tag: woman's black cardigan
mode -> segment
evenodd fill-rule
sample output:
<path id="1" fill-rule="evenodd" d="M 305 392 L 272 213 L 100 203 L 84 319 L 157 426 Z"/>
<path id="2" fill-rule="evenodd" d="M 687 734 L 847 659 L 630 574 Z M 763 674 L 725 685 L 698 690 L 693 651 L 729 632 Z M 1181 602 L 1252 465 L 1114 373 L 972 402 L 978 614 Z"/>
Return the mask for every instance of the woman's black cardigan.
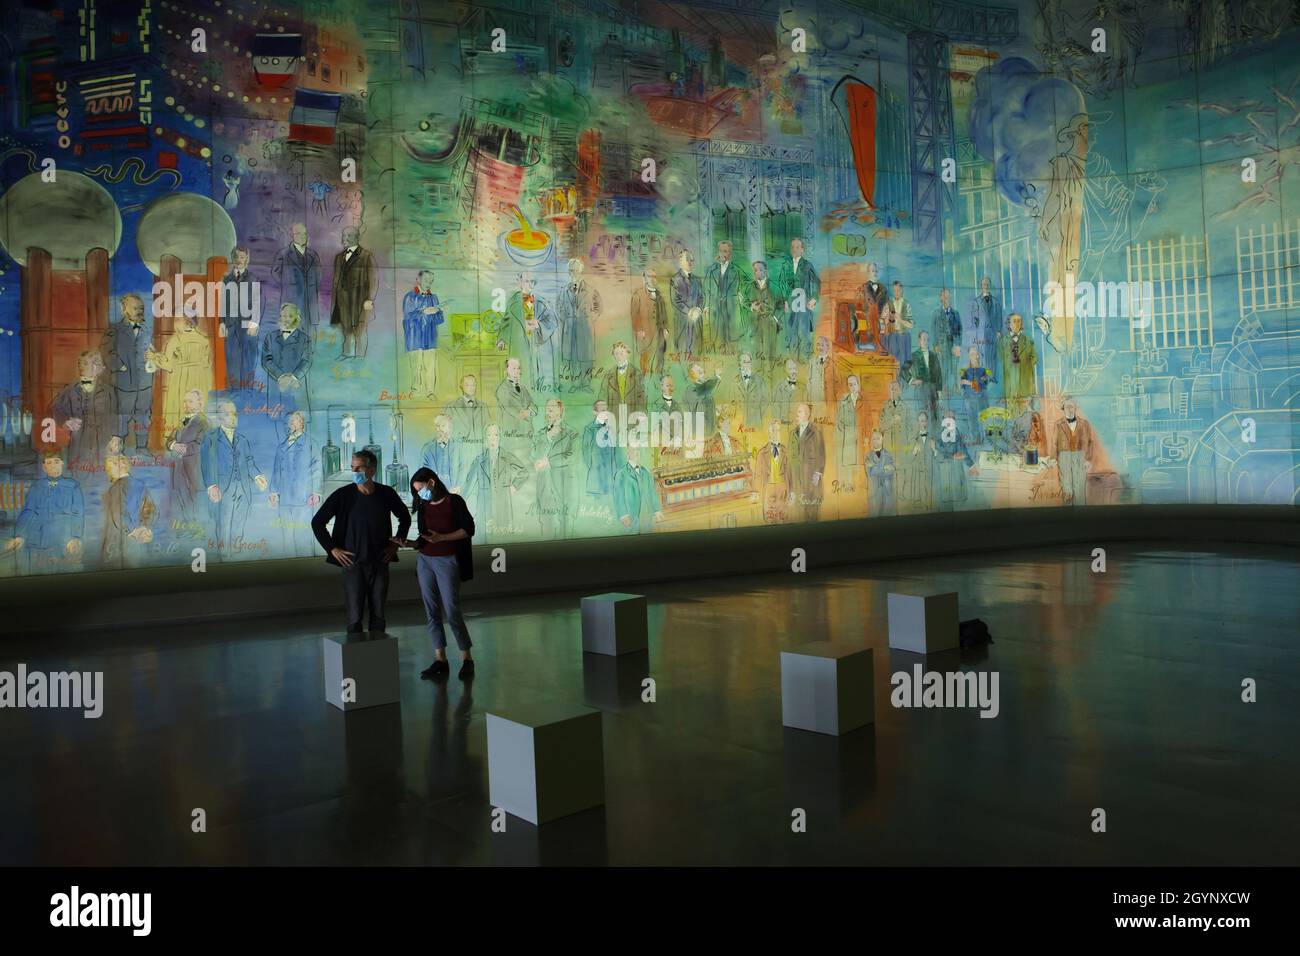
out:
<path id="1" fill-rule="evenodd" d="M 462 496 L 449 493 L 453 522 L 456 530 L 462 529 L 466 531 L 468 537 L 454 541 L 461 582 L 473 579 L 472 538 L 475 532 L 474 520 Z M 416 523 L 418 535 L 422 536 L 429 530 L 425 525 L 423 511 L 425 502 L 420 501 L 416 511 Z M 421 541 L 417 540 L 412 544 L 419 545 Z"/>

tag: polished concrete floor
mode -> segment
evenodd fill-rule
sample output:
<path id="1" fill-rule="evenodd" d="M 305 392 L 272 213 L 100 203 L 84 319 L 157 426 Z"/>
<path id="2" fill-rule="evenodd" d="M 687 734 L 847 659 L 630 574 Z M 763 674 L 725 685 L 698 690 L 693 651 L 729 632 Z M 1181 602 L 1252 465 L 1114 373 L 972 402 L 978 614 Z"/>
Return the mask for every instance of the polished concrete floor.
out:
<path id="1" fill-rule="evenodd" d="M 9 641 L 0 646 L 0 668 L 104 670 L 107 704 L 99 721 L 68 711 L 0 710 L 5 772 L 0 794 L 0 864 L 1300 864 L 1300 671 L 1296 552 L 1259 547 L 1198 552 L 1118 543 L 1108 549 L 1106 573 L 1091 572 L 1091 546 L 882 564 L 818 573 L 724 578 L 650 587 L 650 653 L 614 660 L 580 653 L 578 593 L 468 604 L 479 670 L 471 686 L 452 679 L 436 686 L 417 677 L 431 657 L 418 607 L 393 608 L 388 619 L 401 647 L 402 704 L 343 714 L 323 702 L 320 636 L 337 630 L 334 616 Z M 491 832 L 484 714 L 528 702 L 563 699 L 603 709 L 607 805 L 539 828 L 509 816 L 505 833 Z M 1001 701 L 997 719 L 980 719 L 974 710 L 893 709 L 888 676 L 920 659 L 887 649 L 885 597 L 890 588 L 959 590 L 963 616 L 985 619 L 996 643 L 944 666 L 998 671 Z M 779 650 L 823 639 L 875 649 L 876 724 L 840 739 L 786 729 L 781 724 Z M 656 679 L 657 702 L 641 702 L 641 679 Z M 793 809 L 807 811 L 807 832 L 791 832 Z M 1106 833 L 1092 833 L 1093 808 L 1106 809 Z M 1241 683 L 1256 680 L 1258 702 L 1242 703 Z M 206 811 L 207 833 L 191 832 L 193 809 Z"/>

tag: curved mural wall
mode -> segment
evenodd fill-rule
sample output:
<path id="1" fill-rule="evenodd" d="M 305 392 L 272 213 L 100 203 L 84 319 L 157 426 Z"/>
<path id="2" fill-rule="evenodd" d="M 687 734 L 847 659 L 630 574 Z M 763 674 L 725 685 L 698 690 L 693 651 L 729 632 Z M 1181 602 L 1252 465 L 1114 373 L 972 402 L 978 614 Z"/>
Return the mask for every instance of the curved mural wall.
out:
<path id="1" fill-rule="evenodd" d="M 646 534 L 931 511 L 1155 502 L 1295 503 L 1300 376 L 1300 64 L 1295 6 L 1286 2 L 1171 4 L 822 2 L 602 0 L 469 2 L 47 0 L 6 5 L 0 150 L 0 573 L 6 576 L 168 564 L 320 554 L 307 524 L 320 498 L 349 478 L 352 452 L 372 448 L 385 480 L 406 492 L 409 473 L 428 464 L 469 501 L 481 542 Z"/>

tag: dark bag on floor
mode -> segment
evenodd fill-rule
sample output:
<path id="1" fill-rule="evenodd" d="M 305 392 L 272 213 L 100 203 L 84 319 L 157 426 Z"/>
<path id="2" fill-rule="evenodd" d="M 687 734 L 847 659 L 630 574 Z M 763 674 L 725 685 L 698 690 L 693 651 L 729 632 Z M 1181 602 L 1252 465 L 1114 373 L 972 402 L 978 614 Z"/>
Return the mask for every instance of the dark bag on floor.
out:
<path id="1" fill-rule="evenodd" d="M 990 633 L 986 624 L 980 618 L 959 622 L 959 641 L 961 647 L 974 647 L 987 645 L 993 643 Z"/>

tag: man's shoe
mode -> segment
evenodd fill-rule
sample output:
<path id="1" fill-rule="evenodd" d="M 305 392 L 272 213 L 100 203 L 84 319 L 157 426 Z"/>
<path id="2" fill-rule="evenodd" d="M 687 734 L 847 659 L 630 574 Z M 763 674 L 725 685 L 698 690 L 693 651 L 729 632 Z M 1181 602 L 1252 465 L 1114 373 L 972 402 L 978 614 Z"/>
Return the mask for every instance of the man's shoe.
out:
<path id="1" fill-rule="evenodd" d="M 347 628 L 347 634 L 358 634 L 363 633 L 363 627 L 359 624 L 354 625 L 349 625 Z"/>
<path id="2" fill-rule="evenodd" d="M 372 621 L 369 629 L 372 634 L 382 634 L 386 633 L 386 621 Z"/>
<path id="3" fill-rule="evenodd" d="M 458 674 L 458 678 L 463 681 L 473 678 L 475 671 L 475 663 L 472 659 L 463 661 L 463 662 Z"/>

